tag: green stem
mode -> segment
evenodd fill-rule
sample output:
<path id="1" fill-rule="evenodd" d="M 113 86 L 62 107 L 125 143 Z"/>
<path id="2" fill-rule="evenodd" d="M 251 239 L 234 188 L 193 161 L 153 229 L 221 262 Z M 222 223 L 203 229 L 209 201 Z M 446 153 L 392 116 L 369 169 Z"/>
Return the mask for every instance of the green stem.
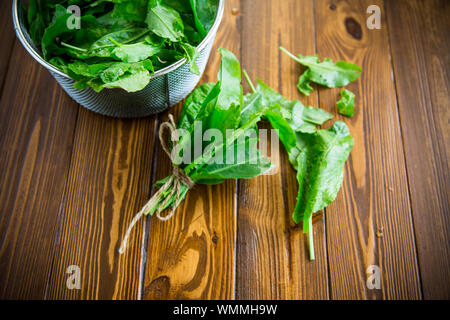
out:
<path id="1" fill-rule="evenodd" d="M 255 86 L 253 84 L 249 76 L 246 71 L 247 70 L 243 70 L 243 74 L 250 87 L 254 94 L 256 91 Z"/>
<path id="2" fill-rule="evenodd" d="M 123 44 L 127 44 L 136 40 L 142 37 L 150 32 L 149 28 L 148 30 L 146 30 L 140 34 L 127 40 L 124 42 L 123 43 Z"/>
<path id="3" fill-rule="evenodd" d="M 108 40 L 114 44 L 119 47 L 123 45 L 119 43 L 113 39 L 111 38 L 113 37 L 108 37 Z"/>
<path id="4" fill-rule="evenodd" d="M 145 30 L 145 31 L 127 40 L 122 43 L 120 43 L 115 40 L 111 37 L 107 37 L 109 38 L 107 39 L 115 45 L 120 47 L 121 46 L 128 44 L 142 37 L 150 32 L 150 30 Z M 106 45 L 96 48 L 97 49 L 106 47 L 110 47 L 113 45 Z"/>
<path id="5" fill-rule="evenodd" d="M 284 48 L 280 46 L 280 50 L 285 53 L 293 59 L 298 62 L 301 63 L 298 58 L 298 57 L 291 53 L 287 50 Z"/>
<path id="6" fill-rule="evenodd" d="M 61 45 L 68 48 L 78 51 L 84 52 L 88 52 L 88 50 L 86 49 L 81 48 L 74 46 L 71 45 L 61 41 Z"/>

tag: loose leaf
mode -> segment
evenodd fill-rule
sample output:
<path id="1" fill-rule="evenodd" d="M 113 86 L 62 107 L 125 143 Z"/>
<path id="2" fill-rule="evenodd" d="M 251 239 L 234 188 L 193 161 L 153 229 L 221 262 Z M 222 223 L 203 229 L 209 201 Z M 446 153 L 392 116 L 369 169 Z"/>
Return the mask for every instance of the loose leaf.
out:
<path id="1" fill-rule="evenodd" d="M 297 176 L 299 187 L 296 207 L 292 219 L 297 223 L 303 221 L 304 231 L 309 234 L 310 259 L 314 260 L 314 251 L 312 231 L 312 214 L 322 209 L 334 200 L 343 181 L 343 167 L 353 145 L 353 139 L 350 135 L 347 126 L 342 122 L 337 122 L 328 130 L 317 130 L 315 125 L 320 125 L 332 118 L 331 114 L 321 109 L 310 107 L 306 107 L 299 101 L 290 101 L 268 86 L 259 79 L 256 89 L 248 78 L 247 80 L 256 93 L 245 95 L 242 119 L 248 119 L 252 113 L 260 115 L 269 120 L 273 128 L 278 130 L 278 135 L 288 154 L 290 162 L 297 171 Z"/>
<path id="2" fill-rule="evenodd" d="M 303 231 L 310 234 L 310 257 L 314 260 L 314 249 L 312 243 L 312 214 L 328 206 L 335 198 L 342 184 L 343 178 L 343 169 L 346 161 L 353 146 L 353 140 L 345 123 L 341 122 L 337 122 L 328 130 L 320 130 L 312 134 L 302 134 L 301 138 L 304 143 L 297 158 L 297 178 L 299 187 L 298 191 L 297 202 L 293 215 L 293 220 L 297 223 L 303 221 Z"/>
<path id="3" fill-rule="evenodd" d="M 329 130 L 320 130 L 313 134 L 303 134 L 302 137 L 304 144 L 297 159 L 299 168 L 297 176 L 299 184 L 299 194 L 293 217 L 294 221 L 298 223 L 304 219 L 309 219 L 312 214 L 324 208 L 334 200 L 342 183 L 343 177 L 343 168 L 346 161 L 353 146 L 353 140 L 345 123 L 337 121 Z"/>
<path id="4" fill-rule="evenodd" d="M 355 99 L 355 95 L 350 91 L 344 88 L 341 92 L 341 99 L 337 102 L 338 112 L 343 115 L 350 117 L 353 117 L 354 113 Z"/>
<path id="5" fill-rule="evenodd" d="M 299 55 L 296 57 L 285 49 L 281 47 L 280 49 L 287 54 L 293 59 L 308 68 L 300 77 L 298 85 L 298 89 L 307 96 L 312 91 L 312 87 L 310 85 L 310 81 L 330 88 L 341 87 L 346 85 L 356 80 L 360 76 L 361 68 L 354 64 L 343 61 L 339 61 L 335 63 L 329 58 L 326 58 L 321 62 L 317 56 L 305 56 Z"/>
<path id="6" fill-rule="evenodd" d="M 297 86 L 298 90 L 302 93 L 308 97 L 313 90 L 313 89 L 310 84 L 311 82 L 310 78 L 309 77 L 310 73 L 310 69 L 307 69 L 299 78 L 299 80 Z"/>

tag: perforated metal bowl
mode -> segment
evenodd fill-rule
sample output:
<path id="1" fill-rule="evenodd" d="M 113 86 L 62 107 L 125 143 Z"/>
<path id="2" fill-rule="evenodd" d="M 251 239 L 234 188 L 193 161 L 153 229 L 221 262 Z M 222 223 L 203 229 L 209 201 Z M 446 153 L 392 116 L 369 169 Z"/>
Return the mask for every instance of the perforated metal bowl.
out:
<path id="1" fill-rule="evenodd" d="M 33 43 L 26 27 L 26 13 L 23 8 L 24 0 L 13 0 L 12 12 L 14 27 L 18 38 L 30 55 L 48 70 L 65 91 L 77 102 L 88 109 L 106 116 L 125 118 L 132 118 L 148 116 L 166 110 L 184 99 L 196 86 L 201 76 L 195 75 L 189 72 L 189 65 L 185 59 L 180 60 L 173 64 L 155 73 L 146 88 L 137 92 L 129 93 L 122 89 L 105 89 L 98 93 L 91 89 L 80 90 L 72 87 L 75 81 L 55 67 L 44 60 L 41 52 Z M 198 47 L 199 56 L 196 62 L 201 74 L 203 74 L 219 26 L 223 15 L 225 0 L 219 0 L 219 6 L 215 22 L 207 35 Z"/>

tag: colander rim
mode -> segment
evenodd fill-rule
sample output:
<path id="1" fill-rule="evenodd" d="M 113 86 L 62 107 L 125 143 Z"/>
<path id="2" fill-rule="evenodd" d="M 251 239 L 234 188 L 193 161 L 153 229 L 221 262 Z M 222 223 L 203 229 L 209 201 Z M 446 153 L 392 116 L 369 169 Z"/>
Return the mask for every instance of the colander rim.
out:
<path id="1" fill-rule="evenodd" d="M 20 0 L 12 0 L 12 14 L 14 29 L 19 40 L 30 55 L 39 63 L 50 71 L 66 78 L 73 80 L 72 78 L 54 66 L 44 60 L 40 53 L 36 51 L 33 47 L 27 40 L 22 30 L 23 26 L 20 25 L 19 19 L 18 8 Z M 198 51 L 201 52 L 214 37 L 223 17 L 225 0 L 219 0 L 219 5 L 215 21 L 208 33 L 202 41 L 197 47 Z M 186 58 L 183 58 L 166 67 L 155 72 L 151 77 L 154 78 L 164 75 L 179 68 L 187 62 Z"/>

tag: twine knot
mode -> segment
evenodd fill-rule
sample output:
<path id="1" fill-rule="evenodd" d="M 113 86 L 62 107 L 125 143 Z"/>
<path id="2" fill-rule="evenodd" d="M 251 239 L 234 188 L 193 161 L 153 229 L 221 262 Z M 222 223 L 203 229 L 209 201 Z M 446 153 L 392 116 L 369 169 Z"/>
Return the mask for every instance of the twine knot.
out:
<path id="1" fill-rule="evenodd" d="M 182 189 L 182 185 L 186 186 L 189 189 L 195 186 L 195 182 L 185 173 L 184 169 L 178 166 L 174 165 L 172 169 L 172 174 L 159 190 L 158 190 L 134 217 L 128 228 L 118 253 L 123 254 L 125 251 L 129 236 L 134 226 L 143 215 L 150 213 L 159 202 L 166 192 L 170 189 L 170 193 L 166 196 L 162 203 L 157 208 L 156 215 L 160 221 L 167 221 L 173 216 L 175 211 L 179 204 L 180 196 Z M 174 161 L 170 148 L 170 137 L 175 138 L 178 142 L 178 137 L 174 137 L 177 133 L 177 129 L 172 115 L 169 113 L 169 120 L 161 124 L 159 131 L 159 139 L 162 147 L 166 154 L 167 154 L 173 163 Z M 175 201 L 171 209 L 169 214 L 165 216 L 161 216 L 161 212 L 165 210 L 175 194 Z M 166 130 L 169 134 L 169 139 L 163 137 Z"/>

